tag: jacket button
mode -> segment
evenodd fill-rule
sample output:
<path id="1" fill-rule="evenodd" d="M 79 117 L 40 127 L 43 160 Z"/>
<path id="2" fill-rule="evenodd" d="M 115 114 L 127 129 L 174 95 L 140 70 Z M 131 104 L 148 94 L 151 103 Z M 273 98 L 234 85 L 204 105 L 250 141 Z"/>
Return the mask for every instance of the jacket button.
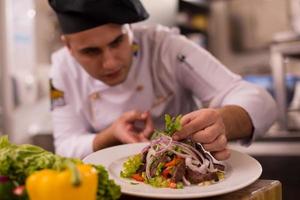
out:
<path id="1" fill-rule="evenodd" d="M 144 88 L 144 86 L 143 85 L 139 85 L 136 87 L 136 91 L 139 92 L 143 90 Z"/>

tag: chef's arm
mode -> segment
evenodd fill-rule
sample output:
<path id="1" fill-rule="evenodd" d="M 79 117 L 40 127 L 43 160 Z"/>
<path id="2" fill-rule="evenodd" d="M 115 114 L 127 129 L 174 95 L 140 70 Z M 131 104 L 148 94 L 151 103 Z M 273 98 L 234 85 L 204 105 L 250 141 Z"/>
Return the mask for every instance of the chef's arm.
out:
<path id="1" fill-rule="evenodd" d="M 113 133 L 111 127 L 107 128 L 98 133 L 97 134 L 93 141 L 93 151 L 98 151 L 98 150 L 106 148 L 112 146 L 121 144 L 121 142 L 116 139 Z"/>
<path id="2" fill-rule="evenodd" d="M 254 129 L 251 119 L 247 111 L 241 107 L 236 105 L 227 105 L 223 107 L 218 109 L 218 111 L 220 114 L 223 120 L 223 122 L 225 126 L 226 135 L 228 140 L 240 139 L 245 138 L 250 138 L 253 133 Z"/>

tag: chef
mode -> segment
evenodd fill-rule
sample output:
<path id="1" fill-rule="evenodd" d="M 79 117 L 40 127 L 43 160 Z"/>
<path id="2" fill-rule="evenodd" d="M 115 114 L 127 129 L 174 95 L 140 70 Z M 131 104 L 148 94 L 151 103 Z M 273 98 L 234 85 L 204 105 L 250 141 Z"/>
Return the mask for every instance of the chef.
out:
<path id="1" fill-rule="evenodd" d="M 63 33 L 61 37 L 65 46 L 52 55 L 52 64 L 50 81 L 51 85 L 51 101 L 56 153 L 65 156 L 82 158 L 93 152 L 107 147 L 124 143 L 131 143 L 148 141 L 154 129 L 164 129 L 164 115 L 169 114 L 173 116 L 183 115 L 181 121 L 182 129 L 173 135 L 174 140 L 189 138 L 200 143 L 219 160 L 225 160 L 231 155 L 226 146 L 228 141 L 237 139 L 244 144 L 250 144 L 255 138 L 264 134 L 272 124 L 276 117 L 276 109 L 274 100 L 264 89 L 242 80 L 240 76 L 230 71 L 207 51 L 178 33 L 177 29 L 171 29 L 160 25 L 152 26 L 134 26 L 130 24 L 147 19 L 149 15 L 140 2 L 135 0 L 49 0 L 50 5 L 56 13 Z"/>

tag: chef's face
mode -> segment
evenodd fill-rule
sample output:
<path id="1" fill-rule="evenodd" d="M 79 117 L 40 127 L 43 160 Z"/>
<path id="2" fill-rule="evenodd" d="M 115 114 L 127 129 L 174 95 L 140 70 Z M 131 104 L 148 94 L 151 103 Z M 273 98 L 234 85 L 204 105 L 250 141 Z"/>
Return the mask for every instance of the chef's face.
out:
<path id="1" fill-rule="evenodd" d="M 62 38 L 65 43 L 69 49 L 73 57 L 77 60 L 90 76 L 107 84 L 107 85 L 114 86 L 123 82 L 127 77 L 132 61 L 132 53 L 131 42 L 129 36 L 130 29 L 125 26 L 114 24 L 107 24 L 95 28 L 80 32 L 63 36 Z"/>

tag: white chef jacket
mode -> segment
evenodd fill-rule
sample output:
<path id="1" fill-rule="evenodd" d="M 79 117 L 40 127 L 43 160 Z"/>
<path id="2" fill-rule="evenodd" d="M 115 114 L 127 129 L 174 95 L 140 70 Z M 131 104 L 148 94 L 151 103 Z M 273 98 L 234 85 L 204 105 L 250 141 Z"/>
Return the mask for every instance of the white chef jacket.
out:
<path id="1" fill-rule="evenodd" d="M 156 128 L 161 129 L 164 123 L 164 114 L 170 114 L 174 116 L 180 114 L 185 114 L 196 109 L 195 97 L 203 105 L 214 108 L 232 104 L 241 106 L 248 112 L 255 129 L 253 138 L 266 132 L 277 116 L 274 100 L 264 89 L 242 80 L 240 76 L 230 71 L 208 52 L 171 29 L 159 25 L 147 27 L 136 27 L 132 29 L 135 44 L 138 45 L 138 51 L 134 53 L 133 62 L 127 78 L 124 82 L 116 86 L 111 87 L 102 82 L 91 77 L 70 54 L 67 48 L 63 48 L 52 54 L 52 62 L 51 77 L 53 86 L 63 92 L 63 103 L 56 104 L 52 111 L 56 153 L 65 156 L 82 158 L 93 152 L 92 145 L 95 134 L 112 124 L 122 113 L 132 110 L 146 111 L 150 110 Z"/>

